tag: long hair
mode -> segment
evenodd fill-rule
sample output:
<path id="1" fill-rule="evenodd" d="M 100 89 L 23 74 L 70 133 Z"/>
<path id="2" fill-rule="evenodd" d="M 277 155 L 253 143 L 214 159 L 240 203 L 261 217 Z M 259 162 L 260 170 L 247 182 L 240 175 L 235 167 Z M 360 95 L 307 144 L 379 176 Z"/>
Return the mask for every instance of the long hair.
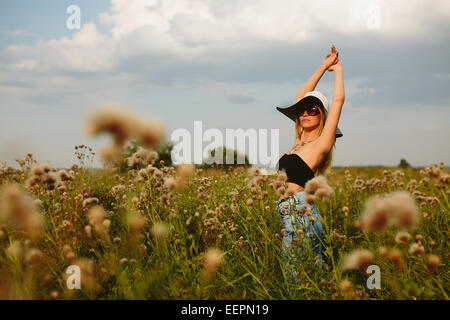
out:
<path id="1" fill-rule="evenodd" d="M 317 168 L 316 167 L 315 175 L 326 175 L 328 172 L 331 166 L 332 158 L 333 154 L 333 150 L 335 147 L 336 138 L 333 143 L 333 147 L 330 151 L 324 158 Z M 302 128 L 298 115 L 295 121 L 296 138 L 300 140 L 301 136 L 303 132 L 303 126 Z M 320 116 L 320 121 L 318 131 L 319 129 L 319 136 L 320 136 L 323 130 L 324 126 L 324 114 L 321 108 L 319 106 Z"/>

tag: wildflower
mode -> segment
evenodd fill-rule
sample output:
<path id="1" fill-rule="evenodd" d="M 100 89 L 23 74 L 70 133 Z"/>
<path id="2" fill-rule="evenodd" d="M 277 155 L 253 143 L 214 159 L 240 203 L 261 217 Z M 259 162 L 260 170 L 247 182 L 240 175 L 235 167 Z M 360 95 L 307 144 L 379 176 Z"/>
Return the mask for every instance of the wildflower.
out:
<path id="1" fill-rule="evenodd" d="M 320 199 L 324 198 L 329 197 L 332 195 L 333 191 L 331 188 L 327 187 L 322 187 L 318 189 L 317 188 L 315 195 L 316 196 Z"/>
<path id="2" fill-rule="evenodd" d="M 157 239 L 163 239 L 167 237 L 168 231 L 168 230 L 165 224 L 161 222 L 158 222 L 154 224 L 152 230 L 153 233 Z"/>
<path id="3" fill-rule="evenodd" d="M 99 199 L 95 197 L 90 197 L 92 198 L 87 198 L 83 200 L 83 204 L 82 205 L 83 207 L 87 207 L 92 204 L 97 204 L 99 203 Z"/>
<path id="4" fill-rule="evenodd" d="M 61 170 L 57 172 L 57 174 L 60 180 L 63 181 L 72 180 L 74 179 L 73 175 L 72 175 L 68 173 L 64 170 Z"/>
<path id="5" fill-rule="evenodd" d="M 311 194 L 307 194 L 305 197 L 305 201 L 311 205 L 313 205 L 315 201 L 316 197 L 315 196 Z"/>
<path id="6" fill-rule="evenodd" d="M 351 293 L 353 291 L 353 287 L 350 281 L 346 279 L 347 280 L 343 280 L 340 284 L 340 286 L 341 290 L 347 293 Z"/>
<path id="7" fill-rule="evenodd" d="M 348 216 L 349 208 L 346 206 L 344 206 L 342 210 L 343 210 L 345 216 L 347 217 Z"/>
<path id="8" fill-rule="evenodd" d="M 89 210 L 88 214 L 89 220 L 89 224 L 94 227 L 94 230 L 98 233 L 102 235 L 108 234 L 110 225 L 110 220 L 106 219 L 104 209 L 100 206 L 95 206 L 90 209 Z"/>
<path id="9" fill-rule="evenodd" d="M 406 268 L 404 260 L 403 260 L 401 251 L 397 249 L 388 249 L 387 256 L 388 260 L 389 258 L 393 264 L 395 269 L 397 272 L 401 272 L 405 271 Z"/>
<path id="10" fill-rule="evenodd" d="M 43 255 L 41 251 L 35 248 L 32 248 L 26 252 L 25 257 L 24 259 L 26 263 L 33 264 L 37 264 L 40 262 L 41 262 Z"/>
<path id="11" fill-rule="evenodd" d="M 128 217 L 127 222 L 130 229 L 131 234 L 133 235 L 137 235 L 142 233 L 146 223 L 145 219 L 143 217 L 136 213 L 132 213 L 128 215 Z"/>
<path id="12" fill-rule="evenodd" d="M 433 255 L 429 255 L 427 261 L 427 266 L 430 273 L 430 274 L 434 272 L 439 265 L 441 264 L 441 260 L 439 256 L 432 254 Z"/>
<path id="13" fill-rule="evenodd" d="M 318 198 L 321 199 L 328 197 L 329 197 L 333 194 L 333 190 L 328 184 L 326 179 L 324 175 L 320 175 L 308 181 L 305 186 L 305 194 L 308 195 L 313 195 Z"/>
<path id="14" fill-rule="evenodd" d="M 324 181 L 324 177 L 322 176 L 319 177 L 321 178 L 317 177 L 308 181 L 305 186 L 305 193 L 310 194 L 314 194 L 318 188 L 320 188 L 321 185 Z"/>
<path id="15" fill-rule="evenodd" d="M 92 229 L 91 226 L 87 225 L 84 229 L 86 233 L 89 238 L 91 237 L 91 233 Z"/>
<path id="16" fill-rule="evenodd" d="M 396 234 L 395 239 L 395 240 L 398 244 L 399 243 L 406 245 L 410 238 L 411 237 L 409 233 L 408 232 L 400 231 Z"/>
<path id="17" fill-rule="evenodd" d="M 276 190 L 282 186 L 283 184 L 283 182 L 279 181 L 275 181 L 272 185 L 275 190 Z"/>
<path id="18" fill-rule="evenodd" d="M 40 165 L 34 165 L 31 169 L 31 174 L 34 176 L 41 176 L 44 172 L 43 167 Z"/>
<path id="19" fill-rule="evenodd" d="M 164 183 L 164 187 L 170 190 L 174 190 L 178 185 L 177 181 L 172 177 L 168 177 L 170 178 L 165 179 Z"/>
<path id="20" fill-rule="evenodd" d="M 20 260 L 23 254 L 22 244 L 21 242 L 16 240 L 15 242 L 14 240 L 6 250 L 6 254 L 10 257 L 17 260 Z"/>
<path id="21" fill-rule="evenodd" d="M 143 147 L 139 146 L 137 150 L 133 155 L 128 158 L 127 159 L 128 166 L 132 167 L 137 165 L 141 165 L 145 166 L 152 165 L 158 156 L 157 152 L 143 148 Z"/>
<path id="22" fill-rule="evenodd" d="M 362 249 L 360 250 L 356 250 L 344 257 L 342 265 L 342 270 L 348 270 L 355 269 L 366 268 L 370 265 L 372 261 L 373 255 L 369 250 Z"/>
<path id="23" fill-rule="evenodd" d="M 387 258 L 388 254 L 388 249 L 385 247 L 380 247 L 379 249 L 379 253 L 382 258 Z"/>
<path id="24" fill-rule="evenodd" d="M 5 222 L 10 224 L 15 228 L 26 233 L 31 238 L 37 237 L 40 233 L 44 224 L 44 219 L 40 212 L 37 210 L 36 206 L 33 202 L 33 199 L 25 193 L 22 190 L 17 184 L 3 186 L 0 201 L 0 222 Z"/>
<path id="25" fill-rule="evenodd" d="M 277 177 L 277 181 L 281 182 L 282 183 L 287 181 L 287 175 L 285 171 L 283 170 L 279 172 Z"/>
<path id="26" fill-rule="evenodd" d="M 360 220 L 355 220 L 354 223 L 354 227 L 358 229 L 362 229 L 363 224 L 362 223 Z"/>
<path id="27" fill-rule="evenodd" d="M 113 156 L 118 150 L 122 148 L 127 139 L 134 138 L 140 141 L 147 147 L 152 147 L 162 140 L 164 133 L 164 128 L 161 122 L 150 119 L 146 119 L 130 111 L 123 108 L 111 106 L 112 107 L 104 107 L 100 108 L 93 113 L 89 119 L 85 127 L 85 132 L 89 135 L 95 136 L 101 133 L 108 133 L 113 136 L 114 142 L 112 149 L 107 151 Z"/>
<path id="28" fill-rule="evenodd" d="M 72 263 L 80 268 L 80 275 L 81 287 L 85 290 L 89 291 L 94 290 L 99 287 L 98 286 L 98 285 L 95 278 L 94 269 L 94 261 L 90 259 L 89 260 L 85 258 L 82 258 L 77 260 Z"/>
<path id="29" fill-rule="evenodd" d="M 414 201 L 408 193 L 403 191 L 398 191 L 384 197 L 376 196 L 369 199 L 366 203 L 365 209 L 361 217 L 362 226 L 366 231 L 373 232 L 383 232 L 390 224 L 398 227 L 414 227 L 417 225 L 419 218 L 419 214 L 418 209 Z"/>
<path id="30" fill-rule="evenodd" d="M 291 188 L 287 188 L 285 192 L 285 194 L 287 197 L 292 196 L 293 196 L 297 193 L 295 189 Z"/>
<path id="31" fill-rule="evenodd" d="M 85 128 L 85 132 L 89 135 L 95 135 L 99 134 L 103 132 L 107 132 L 111 134 L 115 140 L 116 144 L 119 145 L 123 144 L 130 135 L 133 130 L 132 125 L 133 115 L 122 109 L 115 107 L 106 109 L 106 108 L 97 110 L 91 117 Z"/>
<path id="32" fill-rule="evenodd" d="M 194 166 L 191 164 L 180 164 L 177 168 L 177 176 L 180 180 L 180 182 L 185 182 L 194 172 Z"/>
<path id="33" fill-rule="evenodd" d="M 259 176 L 261 174 L 261 170 L 257 167 L 253 166 L 248 170 L 248 173 L 252 176 Z"/>
<path id="34" fill-rule="evenodd" d="M 436 242 L 432 240 L 430 243 L 431 248 L 433 248 L 433 250 L 436 246 Z"/>
<path id="35" fill-rule="evenodd" d="M 215 272 L 221 264 L 223 259 L 223 254 L 219 249 L 213 248 L 209 248 L 206 252 L 204 257 L 205 261 L 205 265 L 207 272 L 211 274 Z"/>
<path id="36" fill-rule="evenodd" d="M 277 190 L 277 194 L 283 196 L 285 193 L 286 189 L 282 186 L 280 186 Z"/>
<path id="37" fill-rule="evenodd" d="M 410 254 L 419 255 L 423 255 L 425 253 L 424 248 L 424 247 L 417 243 L 413 243 L 410 247 L 409 252 Z"/>

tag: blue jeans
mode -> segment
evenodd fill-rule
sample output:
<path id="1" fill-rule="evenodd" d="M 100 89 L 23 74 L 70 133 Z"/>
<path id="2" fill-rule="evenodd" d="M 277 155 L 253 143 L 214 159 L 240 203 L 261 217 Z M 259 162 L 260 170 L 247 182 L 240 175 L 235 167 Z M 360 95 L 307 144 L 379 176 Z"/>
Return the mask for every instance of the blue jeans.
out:
<path id="1" fill-rule="evenodd" d="M 296 194 L 277 201 L 277 212 L 285 231 L 283 236 L 282 255 L 282 262 L 283 269 L 290 283 L 298 283 L 295 278 L 297 274 L 295 267 L 298 262 L 294 254 L 294 250 L 303 256 L 315 258 L 315 265 L 320 267 L 322 264 L 322 256 L 321 252 L 322 246 L 324 225 L 323 220 L 316 208 L 305 201 L 305 192 L 301 191 Z M 301 230 L 301 236 L 297 230 Z"/>

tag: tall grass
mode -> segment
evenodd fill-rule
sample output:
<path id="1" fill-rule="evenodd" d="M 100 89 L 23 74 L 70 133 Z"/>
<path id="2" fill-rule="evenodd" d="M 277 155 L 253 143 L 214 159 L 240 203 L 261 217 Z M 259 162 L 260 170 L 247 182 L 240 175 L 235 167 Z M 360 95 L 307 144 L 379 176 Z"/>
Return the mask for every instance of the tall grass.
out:
<path id="1" fill-rule="evenodd" d="M 241 167 L 229 172 L 197 169 L 191 176 L 185 175 L 181 182 L 175 169 L 158 165 L 132 169 L 121 173 L 113 168 L 87 170 L 82 166 L 73 166 L 64 182 L 38 182 L 34 184 L 28 180 L 33 170 L 33 162 L 28 158 L 18 171 L 2 166 L 0 181 L 4 195 L 14 183 L 26 194 L 41 201 L 33 201 L 45 223 L 36 237 L 11 222 L 7 198 L 2 198 L 0 235 L 0 297 L 4 299 L 448 299 L 449 275 L 447 268 L 449 251 L 448 238 L 449 223 L 448 180 L 442 163 L 426 170 L 387 168 L 348 168 L 334 169 L 325 177 L 334 191 L 330 198 L 316 200 L 314 204 L 324 219 L 323 267 L 319 269 L 307 260 L 301 260 L 296 267 L 302 280 L 300 285 L 290 286 L 281 268 L 281 224 L 274 206 L 279 197 L 273 185 L 276 176 L 263 176 L 255 186 L 248 185 L 253 177 Z M 394 241 L 399 228 L 393 227 L 382 233 L 365 231 L 357 224 L 370 196 L 392 193 L 398 189 L 409 192 L 420 209 L 421 219 L 417 228 L 405 230 L 411 235 L 406 244 Z M 341 267 L 343 257 L 357 249 L 367 249 L 374 255 L 371 262 L 381 268 L 381 289 L 368 290 L 365 282 L 369 276 L 363 268 L 344 271 Z M 81 268 L 82 289 L 69 290 L 66 284 L 68 266 L 74 264 Z M 394 260 L 385 257 L 385 249 L 399 250 L 405 269 L 397 268 Z M 103 210 L 97 229 L 92 219 L 93 210 Z M 424 247 L 423 254 L 410 252 L 410 246 L 415 242 Z M 432 264 L 436 255 L 439 259 L 437 267 Z M 436 168 L 440 170 L 439 176 L 432 173 Z"/>

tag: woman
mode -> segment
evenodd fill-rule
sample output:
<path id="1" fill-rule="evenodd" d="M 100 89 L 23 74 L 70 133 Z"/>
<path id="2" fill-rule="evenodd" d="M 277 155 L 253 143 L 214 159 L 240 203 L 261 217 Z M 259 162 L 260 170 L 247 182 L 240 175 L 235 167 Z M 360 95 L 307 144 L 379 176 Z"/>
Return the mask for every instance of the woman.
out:
<path id="1" fill-rule="evenodd" d="M 277 165 L 278 169 L 286 172 L 288 188 L 295 190 L 295 195 L 285 197 L 283 194 L 277 202 L 277 211 L 284 228 L 282 251 L 283 255 L 283 268 L 290 282 L 297 283 L 295 265 L 298 263 L 294 254 L 294 247 L 300 253 L 312 256 L 317 266 L 321 266 L 322 262 L 321 252 L 323 237 L 323 227 L 322 218 L 314 206 L 306 202 L 304 188 L 307 181 L 313 178 L 315 174 L 324 175 L 330 166 L 332 157 L 332 149 L 335 145 L 336 138 L 344 136 L 337 126 L 345 98 L 342 66 L 338 58 L 338 53 L 333 45 L 330 53 L 300 90 L 297 95 L 295 104 L 285 108 L 277 107 L 277 109 L 295 122 L 296 138 L 291 149 L 281 157 Z M 328 100 L 322 93 L 314 90 L 321 77 L 327 71 L 334 71 L 334 89 L 331 107 L 329 111 Z"/>

